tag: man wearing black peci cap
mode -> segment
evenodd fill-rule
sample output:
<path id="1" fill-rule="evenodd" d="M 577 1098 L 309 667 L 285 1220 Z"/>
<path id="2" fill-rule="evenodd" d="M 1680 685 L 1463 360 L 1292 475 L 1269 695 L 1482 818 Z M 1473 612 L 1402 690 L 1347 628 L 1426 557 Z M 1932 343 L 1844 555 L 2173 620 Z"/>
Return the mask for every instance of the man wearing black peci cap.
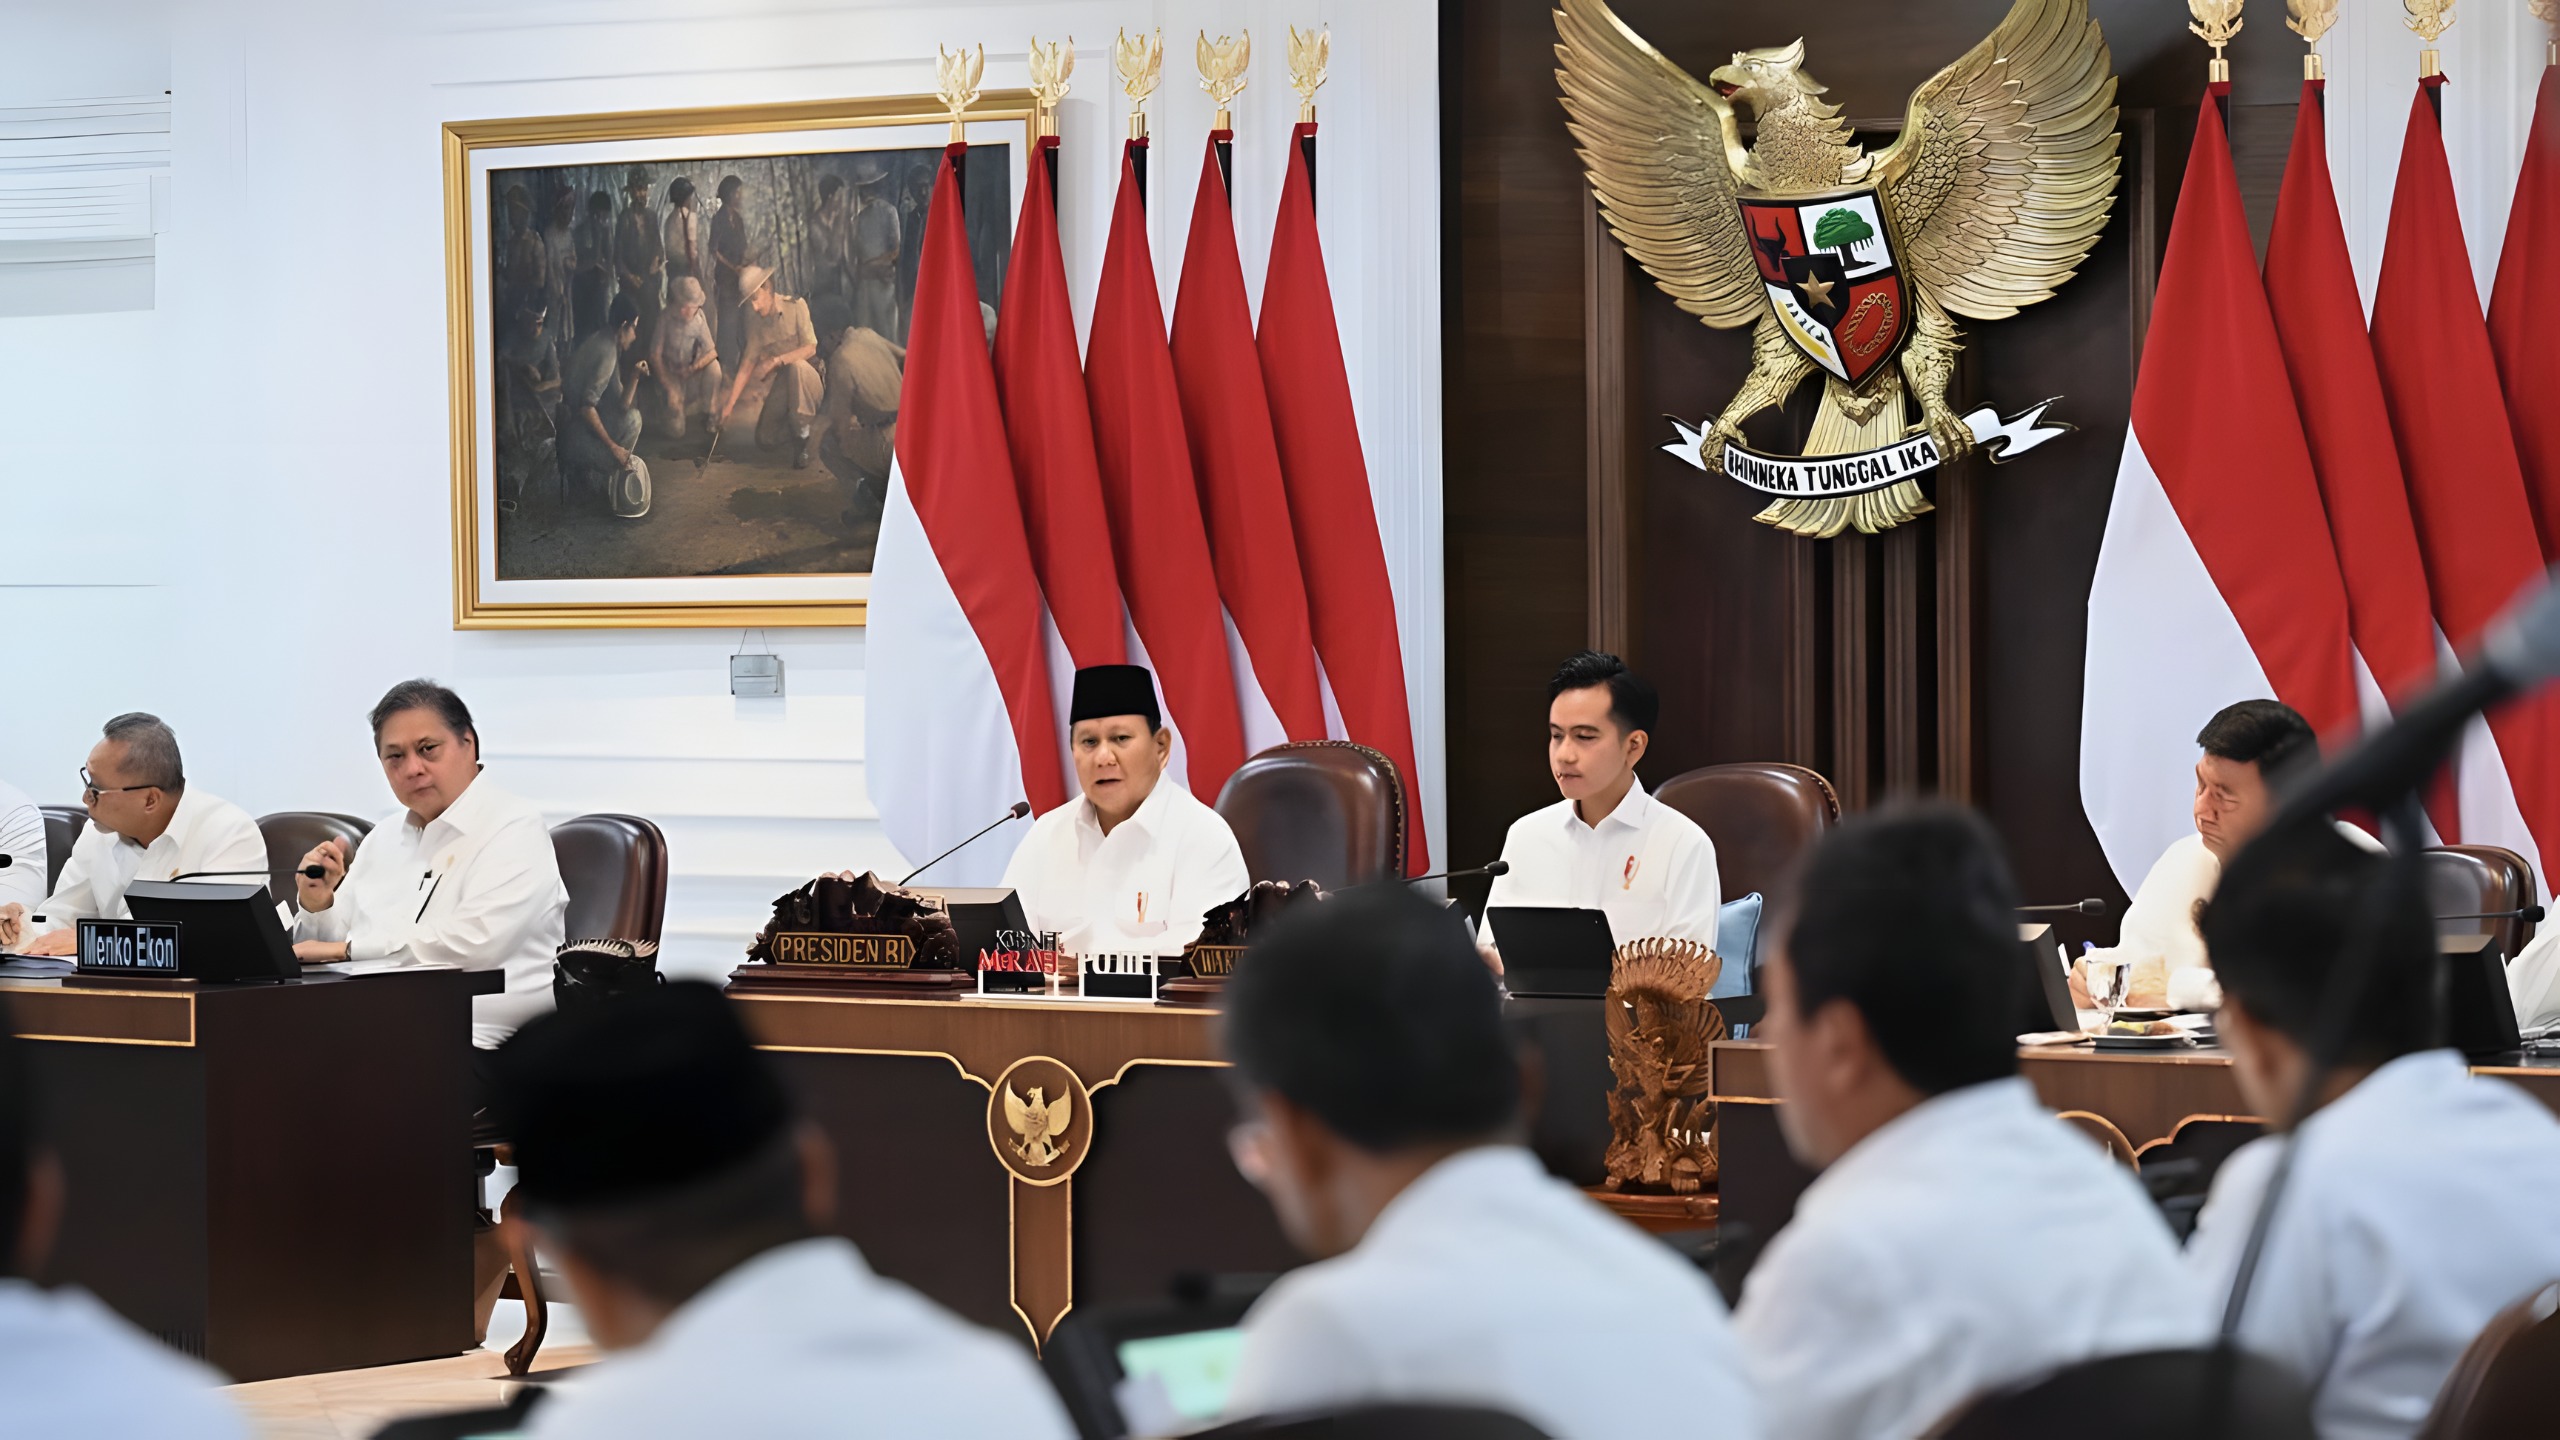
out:
<path id="1" fill-rule="evenodd" d="M 1237 841 L 1224 819 L 1166 774 L 1173 736 L 1162 720 L 1151 673 L 1139 665 L 1082 667 L 1075 676 L 1070 713 L 1070 743 L 1082 796 L 1038 818 L 1011 860 L 1004 881 L 1018 892 L 1032 928 L 1056 933 L 1069 953 L 1171 955 L 1197 937 L 1205 911 L 1245 892 L 1251 881 Z"/>
<path id="2" fill-rule="evenodd" d="M 559 1261 L 591 1334 L 612 1356 L 537 1408 L 530 1433 L 538 1437 L 914 1435 L 1042 1440 L 1071 1434 L 1054 1396 L 1024 1348 L 965 1324 L 900 1283 L 876 1275 L 849 1240 L 822 1233 L 835 1211 L 835 1161 L 823 1136 L 803 1122 L 716 988 L 683 983 L 549 1016 L 527 1026 L 498 1054 L 498 1106 L 514 1138 L 525 1219 L 545 1253 Z"/>

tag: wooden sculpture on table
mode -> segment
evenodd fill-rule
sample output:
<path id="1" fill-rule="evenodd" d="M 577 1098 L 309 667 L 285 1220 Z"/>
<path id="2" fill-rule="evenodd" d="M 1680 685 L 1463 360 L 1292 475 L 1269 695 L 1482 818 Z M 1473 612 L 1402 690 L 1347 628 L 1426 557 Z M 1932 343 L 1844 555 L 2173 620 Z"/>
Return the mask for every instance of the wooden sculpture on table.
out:
<path id="1" fill-rule="evenodd" d="M 1615 1086 L 1608 1100 L 1613 1135 L 1604 1158 L 1608 1190 L 1692 1195 L 1712 1185 L 1718 1173 L 1708 1047 L 1728 1033 L 1726 1022 L 1709 994 L 1721 969 L 1721 959 L 1704 944 L 1660 938 L 1632 941 L 1617 950 L 1603 1009 Z"/>

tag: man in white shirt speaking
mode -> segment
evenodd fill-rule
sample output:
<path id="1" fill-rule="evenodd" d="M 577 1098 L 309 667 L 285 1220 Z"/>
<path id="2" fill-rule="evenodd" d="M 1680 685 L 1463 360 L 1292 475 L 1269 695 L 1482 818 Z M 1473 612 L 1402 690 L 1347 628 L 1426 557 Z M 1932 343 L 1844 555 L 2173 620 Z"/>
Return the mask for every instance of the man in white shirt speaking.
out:
<path id="1" fill-rule="evenodd" d="M 2422 891 L 2389 880 L 2391 865 L 2324 826 L 2269 833 L 2234 859 L 2203 919 L 2223 994 L 2218 1025 L 2244 1099 L 2262 1117 L 2291 1115 L 2310 1077 L 2311 1047 L 2350 946 L 2373 945 L 2371 980 L 2351 1010 L 2344 1052 L 2294 1136 L 2293 1168 L 2242 1312 L 2239 1342 L 2288 1368 L 2315 1390 L 2314 1417 L 2323 1440 L 2397 1440 L 2419 1429 L 2460 1354 L 2496 1312 L 2560 1276 L 2560 1120 L 2506 1080 L 2472 1076 L 2459 1053 L 2442 1046 L 2435 929 Z M 2207 1315 L 2219 1321 L 2281 1143 L 2271 1135 L 2237 1151 L 2219 1169 L 2187 1251 L 2206 1287 Z"/>
<path id="2" fill-rule="evenodd" d="M 264 882 L 269 871 L 265 843 L 254 820 L 241 808 L 187 783 L 175 733 L 157 716 L 134 711 L 108 720 L 81 773 L 90 822 L 75 843 L 52 892 L 31 912 L 21 903 L 0 904 L 0 946 L 35 955 L 67 956 L 75 952 L 77 919 L 130 919 L 125 890 L 135 880 L 160 881 L 200 874 L 234 883 Z"/>
<path id="3" fill-rule="evenodd" d="M 395 684 L 370 713 L 377 757 L 401 807 L 382 818 L 350 857 L 336 838 L 311 849 L 300 864 L 322 869 L 322 877 L 296 876 L 301 913 L 295 921 L 295 953 L 307 964 L 349 961 L 410 961 L 505 971 L 504 992 L 473 998 L 474 1081 L 485 1105 L 488 1053 L 527 1019 L 550 1009 L 554 960 L 564 936 L 565 891 L 542 812 L 481 773 L 477 730 L 460 696 L 423 678 Z"/>
<path id="4" fill-rule="evenodd" d="M 1025 1346 L 969 1326 L 904 1285 L 875 1274 L 850 1240 L 823 1233 L 835 1215 L 835 1157 L 823 1135 L 802 1121 L 718 989 L 690 981 L 571 1008 L 528 1024 L 498 1055 L 497 1111 L 514 1141 L 524 1215 L 546 1256 L 560 1264 L 588 1330 L 608 1358 L 554 1390 L 533 1412 L 530 1434 L 543 1440 L 646 1440 L 650 1437 L 935 1437 L 939 1440 L 1068 1440 L 1072 1428 Z"/>
<path id="5" fill-rule="evenodd" d="M 1231 1137 L 1240 1169 L 1265 1192 L 1291 1241 L 1317 1261 L 1279 1279 L 1249 1312 L 1227 1412 L 1236 1417 L 1344 1409 L 1374 1403 L 1459 1403 L 1510 1412 L 1560 1440 L 1676 1435 L 1725 1440 L 1765 1434 L 1719 1299 L 1698 1268 L 1547 1173 L 1520 1141 L 1521 1075 L 1495 986 L 1460 919 L 1400 886 L 1372 886 L 1293 911 L 1247 954 L 1227 992 L 1223 1040 L 1246 1117 Z"/>
<path id="6" fill-rule="evenodd" d="M 48 886 L 48 847 L 44 814 L 34 801 L 5 781 L 0 779 L 0 855 L 8 855 L 10 863 L 0 870 L 0 904 L 39 906 Z"/>
<path id="7" fill-rule="evenodd" d="M 26 1049 L 0 1012 L 0 1434 L 15 1437 L 148 1436 L 179 1440 L 245 1440 L 248 1428 L 217 1389 L 222 1377 L 165 1347 L 77 1288 L 41 1288 L 35 1281 L 53 1244 L 67 1200 L 62 1169 L 42 1137 Z"/>
<path id="8" fill-rule="evenodd" d="M 1616 943 L 1661 936 L 1715 946 L 1721 894 L 1714 844 L 1694 821 L 1650 797 L 1635 772 L 1646 754 L 1659 711 L 1658 693 L 1614 656 L 1585 650 L 1563 662 L 1550 682 L 1549 760 L 1562 800 L 1513 822 L 1500 856 L 1510 869 L 1494 881 L 1485 905 L 1598 909 L 1606 912 Z M 1493 954 L 1489 922 L 1479 940 Z"/>
<path id="9" fill-rule="evenodd" d="M 2198 1344 L 2208 1332 L 2169 1230 L 2133 1175 L 2045 1109 L 2018 1070 L 2014 1037 L 2033 976 L 2017 932 L 2015 888 L 1995 837 L 1977 816 L 1936 807 L 1852 819 L 1821 841 L 1779 914 L 1775 952 L 1763 971 L 1768 1014 L 1756 1033 L 1770 1040 L 1780 1120 L 1796 1158 L 1822 1170 L 1745 1280 L 1735 1326 L 1777 1433 L 1793 1440 L 1892 1440 L 1924 1434 L 1977 1395 L 2082 1359 Z"/>
<path id="10" fill-rule="evenodd" d="M 1246 892 L 1251 879 L 1234 834 L 1222 817 L 1166 774 L 1173 734 L 1163 723 L 1151 672 L 1135 664 L 1082 667 L 1075 674 L 1070 707 L 1070 743 L 1081 796 L 1037 818 L 1008 865 L 1003 882 L 1017 891 L 1032 929 L 1055 933 L 1070 954 L 1176 955 L 1200 933 L 1205 912 Z"/>

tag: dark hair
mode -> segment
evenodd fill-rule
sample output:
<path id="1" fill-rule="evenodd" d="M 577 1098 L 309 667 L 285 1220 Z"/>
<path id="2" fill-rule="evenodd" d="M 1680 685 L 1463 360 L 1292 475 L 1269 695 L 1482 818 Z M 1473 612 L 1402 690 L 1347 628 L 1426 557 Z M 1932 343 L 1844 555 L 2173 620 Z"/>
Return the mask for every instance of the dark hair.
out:
<path id="1" fill-rule="evenodd" d="M 2374 946 L 2367 985 L 2352 1013 L 2342 1060 L 2371 1065 L 2441 1043 L 2435 929 L 2430 908 L 2415 877 L 2394 877 L 2392 859 L 2354 846 L 2323 818 L 2266 831 L 2232 859 L 2198 920 L 2219 986 L 2256 1017 L 2302 1046 L 2313 1043 L 2326 987 L 2351 944 Z"/>
<path id="2" fill-rule="evenodd" d="M 624 1202 L 567 1206 L 528 1202 L 527 1216 L 567 1250 L 664 1304 L 681 1304 L 742 1263 L 773 1248 L 807 1238 L 813 1233 L 804 1205 L 804 1174 L 796 1139 L 787 1129 L 745 1158 L 693 1182 Z"/>
<path id="3" fill-rule="evenodd" d="M 477 748 L 479 738 L 466 705 L 456 693 L 431 679 L 418 678 L 400 682 L 387 691 L 370 712 L 370 727 L 377 743 L 384 725 L 394 716 L 410 709 L 428 709 L 436 713 L 457 738 L 469 738 Z"/>
<path id="4" fill-rule="evenodd" d="M 667 194 L 670 204 L 679 206 L 693 197 L 697 188 L 689 177 L 680 176 L 670 183 Z"/>
<path id="5" fill-rule="evenodd" d="M 30 1201 L 36 1159 L 41 1143 L 31 1069 L 26 1058 L 26 1043 L 15 1035 L 4 1000 L 0 1000 L 0 1278 L 17 1278 L 20 1257 L 16 1251 Z"/>
<path id="6" fill-rule="evenodd" d="M 1399 885 L 1379 885 L 1299 906 L 1251 946 L 1226 990 L 1222 1043 L 1242 1089 L 1273 1091 L 1310 1112 L 1346 1141 L 1372 1152 L 1489 1138 L 1512 1124 L 1519 1110 L 1521 1084 L 1517 1058 L 1505 1028 L 1497 989 L 1461 917 Z"/>
<path id="7" fill-rule="evenodd" d="M 613 201 L 610 192 L 603 190 L 596 190 L 590 193 L 588 207 L 591 212 L 609 214 L 613 209 Z"/>
<path id="8" fill-rule="evenodd" d="M 1786 944 L 1800 1016 L 1838 999 L 1854 1005 L 1896 1074 L 1929 1095 L 2012 1075 L 2017 1067 L 2015 1038 L 2032 973 L 2018 937 L 2015 886 L 1998 840 L 1984 821 L 1970 812 L 1941 804 L 1893 807 L 1849 820 L 1818 842 L 1794 880 L 1787 907 Z"/>
<path id="9" fill-rule="evenodd" d="M 743 180 L 734 174 L 724 176 L 718 184 L 715 195 L 725 203 L 729 200 L 733 193 L 743 188 Z"/>
<path id="10" fill-rule="evenodd" d="M 2292 766 L 2314 764 L 2320 759 L 2316 734 L 2301 714 L 2275 699 L 2239 701 L 2217 712 L 2198 733 L 2195 741 L 2207 754 L 2230 762 L 2255 764 L 2263 777 L 2271 779 Z"/>
<path id="11" fill-rule="evenodd" d="M 822 200 L 831 197 L 845 189 L 845 184 L 841 176 L 830 173 L 821 177 L 818 187 L 818 195 Z"/>
<path id="12" fill-rule="evenodd" d="M 636 298 L 628 293 L 619 293 L 613 299 L 608 310 L 608 325 L 617 332 L 625 326 L 637 325 L 639 318 L 639 308 Z"/>
<path id="13" fill-rule="evenodd" d="M 1587 649 L 1568 658 L 1556 670 L 1547 690 L 1551 701 L 1565 692 L 1606 685 L 1610 693 L 1610 715 L 1625 732 L 1652 732 L 1658 720 L 1659 698 L 1653 686 L 1631 672 L 1617 656 Z"/>
<path id="14" fill-rule="evenodd" d="M 174 733 L 162 719 L 144 712 L 128 712 L 108 720 L 102 728 L 103 738 L 119 743 L 131 783 L 156 787 L 174 793 L 184 792 L 185 784 L 181 754 Z"/>

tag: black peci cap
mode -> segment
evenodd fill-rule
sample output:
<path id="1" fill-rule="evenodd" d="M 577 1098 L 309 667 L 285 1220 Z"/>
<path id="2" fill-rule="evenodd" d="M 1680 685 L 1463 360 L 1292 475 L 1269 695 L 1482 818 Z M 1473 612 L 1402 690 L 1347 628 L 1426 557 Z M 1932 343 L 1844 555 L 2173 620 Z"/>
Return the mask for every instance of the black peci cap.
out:
<path id="1" fill-rule="evenodd" d="M 792 1124 L 792 1104 L 720 991 L 706 983 L 678 983 L 539 1018 L 525 1027 L 496 1053 L 495 1116 L 513 1142 L 521 1187 L 530 1203 L 574 1208 L 638 1200 L 720 1173 L 766 1146 Z"/>
<path id="2" fill-rule="evenodd" d="M 1082 721 L 1125 715 L 1141 715 L 1148 721 L 1150 730 L 1163 728 L 1152 674 L 1143 666 L 1122 664 L 1084 667 L 1076 671 L 1068 721 L 1071 726 Z"/>

